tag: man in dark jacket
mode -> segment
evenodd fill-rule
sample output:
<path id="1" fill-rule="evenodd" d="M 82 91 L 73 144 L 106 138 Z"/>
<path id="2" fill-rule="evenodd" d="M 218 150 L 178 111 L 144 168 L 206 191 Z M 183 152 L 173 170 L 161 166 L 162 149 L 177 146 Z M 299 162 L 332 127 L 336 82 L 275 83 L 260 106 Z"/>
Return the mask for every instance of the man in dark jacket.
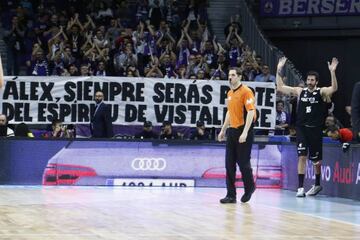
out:
<path id="1" fill-rule="evenodd" d="M 159 135 L 153 131 L 152 121 L 145 121 L 143 126 L 143 130 L 135 135 L 135 138 L 140 139 L 158 139 L 159 137 Z"/>
<path id="2" fill-rule="evenodd" d="M 160 135 L 160 137 L 158 138 L 166 140 L 171 139 L 180 139 L 180 134 L 174 130 L 173 129 L 172 125 L 170 121 L 164 121 L 163 124 Z"/>
<path id="3" fill-rule="evenodd" d="M 196 122 L 196 129 L 193 130 L 190 136 L 190 139 L 193 140 L 209 140 L 209 134 L 206 130 L 204 122 L 199 120 L 199 121 Z"/>
<path id="4" fill-rule="evenodd" d="M 95 93 L 95 98 L 96 106 L 95 111 L 91 118 L 91 122 L 90 126 L 92 135 L 92 137 L 97 138 L 109 138 L 113 137 L 113 132 L 111 119 L 110 110 L 108 106 L 103 102 L 104 98 L 104 96 L 103 92 L 99 91 Z"/>

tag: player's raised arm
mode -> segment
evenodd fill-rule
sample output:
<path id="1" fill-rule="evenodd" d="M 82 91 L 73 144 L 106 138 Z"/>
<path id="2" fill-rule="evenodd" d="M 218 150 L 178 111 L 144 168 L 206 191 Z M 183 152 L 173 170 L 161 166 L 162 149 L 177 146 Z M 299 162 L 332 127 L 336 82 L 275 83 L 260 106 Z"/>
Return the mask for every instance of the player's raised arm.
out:
<path id="1" fill-rule="evenodd" d="M 298 96 L 300 93 L 302 89 L 298 87 L 291 87 L 284 84 L 283 80 L 284 76 L 282 76 L 282 72 L 287 59 L 286 57 L 281 57 L 279 60 L 277 67 L 276 78 L 277 90 L 283 93 L 288 95 L 292 94 Z"/>
<path id="2" fill-rule="evenodd" d="M 338 63 L 339 63 L 337 58 L 333 57 L 331 62 L 332 63 L 328 62 L 328 66 L 331 76 L 331 86 L 329 87 L 322 87 L 320 91 L 321 91 L 321 95 L 325 97 L 330 97 L 333 93 L 337 91 L 338 87 L 337 81 L 336 74 L 335 74 Z"/>

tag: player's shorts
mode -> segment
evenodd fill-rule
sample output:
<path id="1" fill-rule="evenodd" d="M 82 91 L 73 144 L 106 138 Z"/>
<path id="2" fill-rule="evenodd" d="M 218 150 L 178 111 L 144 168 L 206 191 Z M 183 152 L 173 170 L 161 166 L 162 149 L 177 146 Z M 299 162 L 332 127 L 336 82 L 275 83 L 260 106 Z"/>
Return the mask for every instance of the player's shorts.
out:
<path id="1" fill-rule="evenodd" d="M 320 160 L 322 160 L 322 127 L 315 127 L 299 126 L 296 128 L 297 148 L 298 156 L 307 156 L 309 151 L 309 159 L 314 162 L 316 162 Z"/>

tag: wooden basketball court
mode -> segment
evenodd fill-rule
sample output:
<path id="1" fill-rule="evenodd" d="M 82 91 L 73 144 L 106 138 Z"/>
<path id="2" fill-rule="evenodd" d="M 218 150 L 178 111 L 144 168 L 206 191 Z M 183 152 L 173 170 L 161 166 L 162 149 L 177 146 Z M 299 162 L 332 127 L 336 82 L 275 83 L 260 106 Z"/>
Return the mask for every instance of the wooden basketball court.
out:
<path id="1" fill-rule="evenodd" d="M 135 239 L 217 239 L 354 239 L 359 239 L 360 233 L 360 202 L 322 196 L 302 199 L 295 198 L 295 193 L 291 191 L 258 189 L 249 203 L 245 204 L 240 203 L 229 205 L 221 205 L 218 200 L 225 195 L 225 189 L 219 188 L 139 188 L 109 187 L 48 187 L 0 186 L 0 239 Z M 238 189 L 239 199 L 243 189 Z"/>

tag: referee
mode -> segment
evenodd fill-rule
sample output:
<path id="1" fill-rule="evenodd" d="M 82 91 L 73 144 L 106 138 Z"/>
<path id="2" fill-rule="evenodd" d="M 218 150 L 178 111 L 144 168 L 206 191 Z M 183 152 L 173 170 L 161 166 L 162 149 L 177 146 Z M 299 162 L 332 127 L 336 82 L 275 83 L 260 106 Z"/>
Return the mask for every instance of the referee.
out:
<path id="1" fill-rule="evenodd" d="M 251 89 L 241 83 L 241 69 L 233 68 L 229 70 L 229 75 L 230 89 L 227 95 L 227 109 L 228 109 L 223 126 L 218 136 L 218 141 L 223 141 L 225 137 L 225 131 L 227 135 L 226 144 L 226 155 L 225 160 L 227 193 L 226 197 L 220 200 L 220 203 L 236 203 L 236 189 L 235 185 L 236 179 L 236 164 L 238 164 L 241 172 L 244 185 L 244 194 L 241 199 L 241 202 L 248 202 L 255 189 L 255 187 L 250 160 L 251 151 L 253 140 L 253 124 L 256 118 L 255 103 L 254 95 Z"/>

